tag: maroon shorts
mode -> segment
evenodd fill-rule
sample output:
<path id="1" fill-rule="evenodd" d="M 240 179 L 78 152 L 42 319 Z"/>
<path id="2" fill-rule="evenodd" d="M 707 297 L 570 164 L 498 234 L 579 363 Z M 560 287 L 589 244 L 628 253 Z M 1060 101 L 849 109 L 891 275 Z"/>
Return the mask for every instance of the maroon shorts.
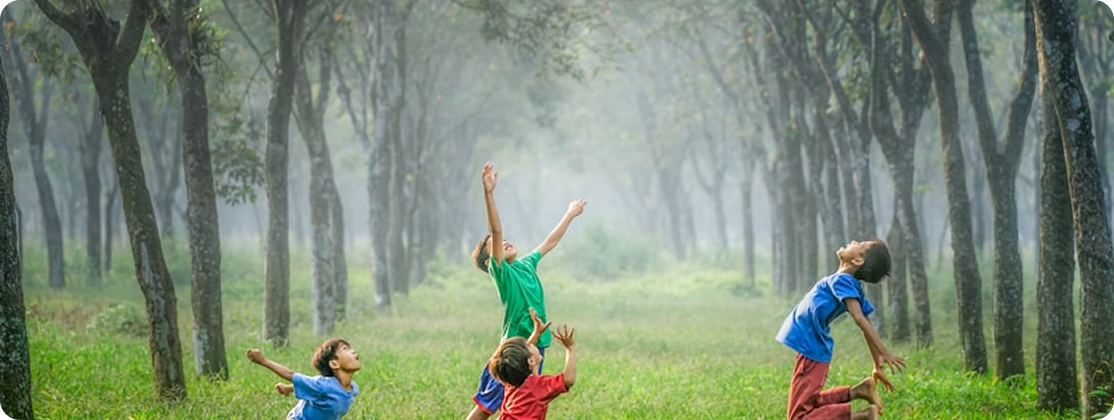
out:
<path id="1" fill-rule="evenodd" d="M 837 387 L 826 390 L 822 390 L 826 382 L 829 364 L 815 361 L 798 354 L 789 392 L 787 420 L 849 420 L 851 417 L 850 388 L 846 386 Z"/>

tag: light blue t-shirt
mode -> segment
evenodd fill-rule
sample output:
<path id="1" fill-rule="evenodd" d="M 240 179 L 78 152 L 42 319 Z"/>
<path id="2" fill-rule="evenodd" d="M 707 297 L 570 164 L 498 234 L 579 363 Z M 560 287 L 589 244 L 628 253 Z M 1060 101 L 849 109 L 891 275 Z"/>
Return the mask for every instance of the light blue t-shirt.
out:
<path id="1" fill-rule="evenodd" d="M 299 399 L 298 403 L 287 415 L 286 420 L 338 420 L 346 414 L 354 397 L 358 394 L 359 389 L 355 381 L 351 382 L 351 391 L 345 389 L 335 377 L 315 376 L 310 377 L 299 373 L 294 373 L 292 379 L 294 390 L 294 396 Z"/>
<path id="2" fill-rule="evenodd" d="M 819 280 L 794 308 L 785 320 L 776 337 L 778 341 L 793 349 L 802 355 L 817 362 L 830 363 L 835 342 L 830 335 L 830 324 L 839 317 L 847 312 L 847 308 L 843 300 L 849 298 L 855 298 L 859 300 L 863 314 L 868 316 L 875 310 L 870 302 L 866 299 L 859 281 L 849 274 L 837 273 Z"/>

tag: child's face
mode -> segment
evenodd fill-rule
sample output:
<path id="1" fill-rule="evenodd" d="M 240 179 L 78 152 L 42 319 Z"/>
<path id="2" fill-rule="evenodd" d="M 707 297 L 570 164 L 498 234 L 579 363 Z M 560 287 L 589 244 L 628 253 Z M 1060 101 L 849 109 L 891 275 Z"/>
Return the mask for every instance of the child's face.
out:
<path id="1" fill-rule="evenodd" d="M 836 251 L 836 253 L 841 262 L 846 263 L 855 263 L 856 259 L 860 265 L 866 250 L 870 248 L 871 244 L 870 242 L 865 242 L 853 241 Z"/>
<path id="2" fill-rule="evenodd" d="M 508 262 L 512 262 L 516 259 L 517 255 L 517 250 L 514 244 L 506 240 L 503 240 L 502 247 L 503 252 L 504 260 Z M 489 243 L 490 245 L 490 238 Z"/>
<path id="3" fill-rule="evenodd" d="M 538 349 L 535 345 L 527 345 L 530 352 L 530 357 L 528 361 L 528 365 L 532 373 L 538 373 L 538 367 L 542 363 L 543 357 Z"/>
<path id="4" fill-rule="evenodd" d="M 334 370 L 342 370 L 350 372 L 355 372 L 361 369 L 362 365 L 359 359 L 357 352 L 346 345 L 342 344 L 337 350 L 336 357 L 331 363 Z"/>

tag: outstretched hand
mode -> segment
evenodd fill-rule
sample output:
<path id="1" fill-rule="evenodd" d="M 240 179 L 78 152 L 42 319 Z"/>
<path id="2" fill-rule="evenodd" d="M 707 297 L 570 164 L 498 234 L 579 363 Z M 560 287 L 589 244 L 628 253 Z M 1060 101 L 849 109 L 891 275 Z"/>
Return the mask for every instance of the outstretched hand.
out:
<path id="1" fill-rule="evenodd" d="M 573 217 L 577 217 L 583 213 L 584 206 L 586 205 L 586 200 L 578 199 L 571 202 L 568 207 L 567 213 Z"/>
<path id="2" fill-rule="evenodd" d="M 557 340 L 568 350 L 573 350 L 575 343 L 573 335 L 575 330 L 566 324 L 563 324 L 552 332 L 553 338 Z"/>
<path id="3" fill-rule="evenodd" d="M 539 336 L 547 330 L 550 326 L 552 322 L 547 322 L 543 323 L 535 310 L 531 307 L 529 310 L 531 318 L 533 322 L 533 336 Z"/>
<path id="4" fill-rule="evenodd" d="M 493 169 L 493 165 L 491 162 L 487 162 L 483 168 L 482 177 L 482 181 L 485 193 L 489 193 L 494 191 L 497 181 L 497 173 Z"/>
<path id="5" fill-rule="evenodd" d="M 895 390 L 894 386 L 887 377 L 882 369 L 877 367 L 872 371 L 872 376 L 876 382 L 881 384 L 885 390 L 891 392 Z"/>
<path id="6" fill-rule="evenodd" d="M 906 365 L 906 360 L 902 358 L 887 354 L 880 357 L 880 367 L 884 366 L 888 366 L 892 373 L 900 373 L 905 369 Z"/>

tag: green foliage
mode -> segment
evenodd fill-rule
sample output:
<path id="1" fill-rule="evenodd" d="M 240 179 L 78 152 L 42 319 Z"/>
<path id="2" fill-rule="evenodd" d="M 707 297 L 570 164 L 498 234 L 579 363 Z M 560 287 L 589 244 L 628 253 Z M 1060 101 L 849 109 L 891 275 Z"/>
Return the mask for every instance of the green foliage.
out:
<path id="1" fill-rule="evenodd" d="M 96 315 L 91 319 L 86 328 L 91 332 L 105 334 L 116 334 L 128 337 L 142 338 L 148 334 L 148 325 L 146 321 L 147 316 L 141 305 L 131 302 L 124 302 L 112 305 Z"/>
<path id="2" fill-rule="evenodd" d="M 255 201 L 257 188 L 264 183 L 264 165 L 259 148 L 260 139 L 265 136 L 263 125 L 249 110 L 238 109 L 228 114 L 222 114 L 214 120 L 215 128 L 212 139 L 212 154 L 216 193 L 228 203 L 236 205 Z"/>

